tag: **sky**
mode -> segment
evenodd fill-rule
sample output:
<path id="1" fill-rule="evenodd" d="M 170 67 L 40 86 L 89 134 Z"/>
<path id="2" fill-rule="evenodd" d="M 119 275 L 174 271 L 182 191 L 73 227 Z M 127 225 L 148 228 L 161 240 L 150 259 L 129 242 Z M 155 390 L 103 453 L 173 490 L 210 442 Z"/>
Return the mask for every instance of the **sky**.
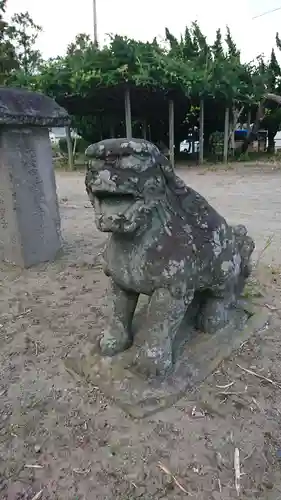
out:
<path id="1" fill-rule="evenodd" d="M 281 10 L 254 20 L 252 18 L 261 13 L 281 6 L 281 0 L 239 0 L 235 2 L 230 0 L 169 0 L 97 0 L 97 16 L 99 43 L 103 44 L 106 40 L 106 35 L 116 33 L 141 40 L 151 40 L 156 36 L 163 39 L 166 25 L 172 33 L 178 36 L 184 32 L 184 28 L 193 21 L 197 20 L 208 41 L 212 42 L 215 36 L 216 29 L 221 28 L 223 31 L 228 24 L 245 61 L 250 61 L 260 54 L 265 54 L 268 58 L 275 41 L 275 35 L 277 31 L 281 31 Z M 93 34 L 93 0 L 87 0 L 72 1 L 69 0 L 8 0 L 7 12 L 8 18 L 16 12 L 28 11 L 35 23 L 42 26 L 43 31 L 38 40 L 38 47 L 46 58 L 64 54 L 67 46 L 79 33 Z"/>

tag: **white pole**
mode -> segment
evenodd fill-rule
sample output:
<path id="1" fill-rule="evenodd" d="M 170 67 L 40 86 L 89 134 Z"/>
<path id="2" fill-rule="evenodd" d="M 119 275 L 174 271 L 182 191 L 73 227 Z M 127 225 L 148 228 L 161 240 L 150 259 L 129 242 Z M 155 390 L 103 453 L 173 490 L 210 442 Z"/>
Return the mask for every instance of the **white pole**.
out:
<path id="1" fill-rule="evenodd" d="M 97 47 L 98 43 L 98 39 L 97 26 L 97 9 L 96 0 L 93 0 L 93 19 L 94 37 L 94 43 Z"/>

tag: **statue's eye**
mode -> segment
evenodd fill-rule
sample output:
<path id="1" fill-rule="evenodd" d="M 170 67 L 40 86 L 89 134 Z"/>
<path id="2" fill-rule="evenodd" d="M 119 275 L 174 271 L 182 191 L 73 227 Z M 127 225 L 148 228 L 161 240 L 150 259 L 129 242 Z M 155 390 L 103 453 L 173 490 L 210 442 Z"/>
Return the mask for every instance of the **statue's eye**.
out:
<path id="1" fill-rule="evenodd" d="M 88 170 L 97 171 L 101 169 L 103 167 L 104 163 L 103 161 L 97 159 L 93 159 L 88 162 Z"/>
<path id="2" fill-rule="evenodd" d="M 145 161 L 151 156 L 147 154 L 148 153 L 142 152 L 140 153 L 136 155 L 135 154 L 135 158 L 142 161 Z"/>

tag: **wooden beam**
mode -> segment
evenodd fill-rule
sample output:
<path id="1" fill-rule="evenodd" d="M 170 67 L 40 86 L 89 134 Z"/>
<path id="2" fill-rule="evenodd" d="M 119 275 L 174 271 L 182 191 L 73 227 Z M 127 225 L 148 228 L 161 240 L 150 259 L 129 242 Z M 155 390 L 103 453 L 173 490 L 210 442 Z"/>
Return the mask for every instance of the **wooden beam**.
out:
<path id="1" fill-rule="evenodd" d="M 281 96 L 275 94 L 269 93 L 267 95 L 266 93 L 264 97 L 266 101 L 267 100 L 272 100 L 280 105 L 281 105 Z"/>
<path id="2" fill-rule="evenodd" d="M 169 153 L 170 161 L 171 163 L 173 168 L 175 167 L 174 152 L 174 105 L 174 101 L 170 99 L 169 104 Z"/>
<path id="3" fill-rule="evenodd" d="M 126 132 L 126 136 L 128 139 L 132 139 L 132 125 L 131 108 L 130 93 L 129 89 L 126 89 L 125 94 L 125 114 Z"/>
<path id="4" fill-rule="evenodd" d="M 142 126 L 143 132 L 143 137 L 146 141 L 147 137 L 147 124 L 146 120 L 143 120 Z"/>
<path id="5" fill-rule="evenodd" d="M 204 101 L 202 98 L 200 101 L 200 108 L 199 127 L 199 164 L 203 164 L 204 158 Z"/>
<path id="6" fill-rule="evenodd" d="M 229 108 L 228 106 L 225 110 L 225 115 L 224 134 L 224 141 L 223 160 L 226 164 L 228 160 L 228 154 L 229 136 Z"/>
<path id="7" fill-rule="evenodd" d="M 65 127 L 66 137 L 67 146 L 68 154 L 68 162 L 69 168 L 70 170 L 74 170 L 74 160 L 72 147 L 72 143 L 71 136 L 70 127 L 68 126 L 69 127 Z"/>

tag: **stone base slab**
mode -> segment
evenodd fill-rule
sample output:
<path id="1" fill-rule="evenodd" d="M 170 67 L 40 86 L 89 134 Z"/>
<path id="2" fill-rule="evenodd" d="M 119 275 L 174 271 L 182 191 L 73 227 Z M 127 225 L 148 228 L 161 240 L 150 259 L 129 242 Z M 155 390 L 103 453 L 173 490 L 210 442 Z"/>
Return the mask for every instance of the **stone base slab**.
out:
<path id="1" fill-rule="evenodd" d="M 194 333 L 181 349 L 175 363 L 173 372 L 162 379 L 157 378 L 151 379 L 146 378 L 135 371 L 132 361 L 136 353 L 137 346 L 134 346 L 123 353 L 111 358 L 102 357 L 95 348 L 91 354 L 78 359 L 70 358 L 65 359 L 66 369 L 73 375 L 83 379 L 87 383 L 97 386 L 121 408 L 134 418 L 141 419 L 171 406 L 188 392 L 196 390 L 200 385 L 218 366 L 224 359 L 230 356 L 233 350 L 238 349 L 241 344 L 257 333 L 261 333 L 268 323 L 269 313 L 261 307 L 256 307 L 245 301 L 237 312 L 237 325 L 242 314 L 247 314 L 248 319 L 243 327 L 235 327 L 234 322 L 213 335 L 205 334 L 198 332 Z"/>

